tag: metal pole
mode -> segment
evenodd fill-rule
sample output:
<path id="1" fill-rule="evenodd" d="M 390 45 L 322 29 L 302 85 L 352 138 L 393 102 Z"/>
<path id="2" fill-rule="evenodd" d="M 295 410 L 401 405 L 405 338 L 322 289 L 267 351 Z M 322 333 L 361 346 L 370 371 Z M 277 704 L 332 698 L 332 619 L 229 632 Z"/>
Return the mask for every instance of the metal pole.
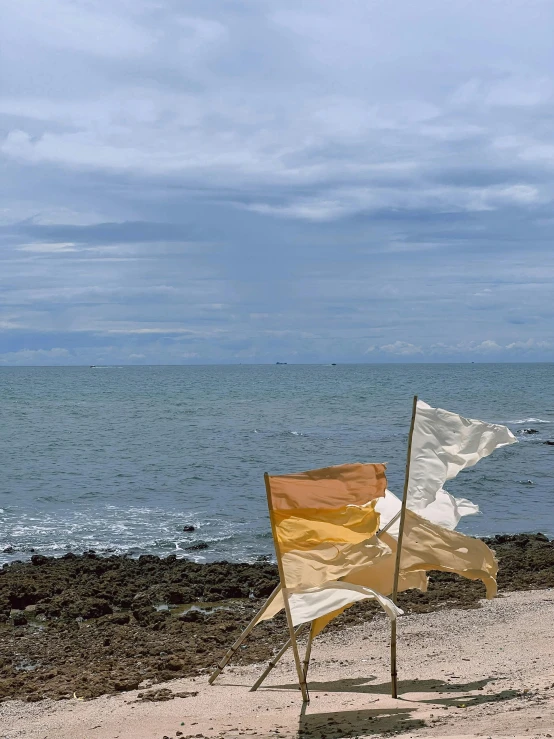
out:
<path id="1" fill-rule="evenodd" d="M 259 617 L 264 613 L 281 589 L 281 584 L 278 584 L 257 614 L 253 618 L 239 637 L 226 653 L 215 670 L 210 676 L 208 683 L 212 684 L 230 660 L 253 629 L 258 621 Z"/>
<path id="2" fill-rule="evenodd" d="M 291 645 L 290 637 L 280 650 L 269 662 L 266 668 L 254 684 L 250 690 L 250 692 L 255 692 L 260 686 Z M 295 633 L 297 636 L 306 624 L 302 624 L 296 629 Z"/>
<path id="3" fill-rule="evenodd" d="M 307 681 L 307 676 L 311 654 L 314 626 L 313 620 L 310 624 L 310 629 L 307 642 L 305 655 L 303 663 L 304 677 Z"/>
<path id="4" fill-rule="evenodd" d="M 417 409 L 417 396 L 414 396 L 410 429 L 408 441 L 407 457 L 404 486 L 399 528 L 393 584 L 392 597 L 393 602 L 397 605 L 398 586 L 400 567 L 402 542 L 403 538 L 409 481 L 412 441 Z M 397 681 L 397 639 L 396 618 L 391 623 L 391 694 L 393 698 L 398 698 Z"/>
<path id="5" fill-rule="evenodd" d="M 282 588 L 285 609 L 289 630 L 290 638 L 294 656 L 302 696 L 305 703 L 309 702 L 309 695 L 301 664 L 289 602 L 289 594 L 286 585 L 286 580 L 279 547 L 274 517 L 274 513 L 272 504 L 270 480 L 267 471 L 264 475 L 269 512 L 277 560 Z"/>

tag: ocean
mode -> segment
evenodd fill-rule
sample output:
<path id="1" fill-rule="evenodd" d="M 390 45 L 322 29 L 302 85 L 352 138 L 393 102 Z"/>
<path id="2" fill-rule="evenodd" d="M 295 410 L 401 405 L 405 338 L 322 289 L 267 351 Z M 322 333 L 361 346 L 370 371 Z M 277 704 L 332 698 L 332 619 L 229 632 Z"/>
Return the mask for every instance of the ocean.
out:
<path id="1" fill-rule="evenodd" d="M 0 563 L 30 557 L 33 552 L 50 555 L 93 549 L 100 554 L 116 553 L 190 556 L 199 562 L 225 559 L 250 561 L 273 553 L 262 473 L 284 473 L 353 461 L 388 462 L 389 489 L 401 494 L 413 394 L 430 403 L 466 416 L 509 425 L 521 443 L 500 449 L 446 485 L 450 492 L 479 503 L 481 514 L 463 519 L 459 530 L 474 535 L 539 531 L 554 537 L 554 447 L 543 442 L 554 439 L 554 364 L 281 365 L 0 368 Z"/>

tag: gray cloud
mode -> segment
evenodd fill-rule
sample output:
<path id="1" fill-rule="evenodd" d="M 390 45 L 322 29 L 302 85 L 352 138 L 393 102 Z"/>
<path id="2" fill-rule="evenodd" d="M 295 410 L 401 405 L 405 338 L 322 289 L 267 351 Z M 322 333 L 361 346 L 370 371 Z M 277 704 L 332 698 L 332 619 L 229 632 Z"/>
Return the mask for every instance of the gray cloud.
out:
<path id="1" fill-rule="evenodd" d="M 537 0 L 517 0 L 509 4 L 426 0 L 421 3 L 351 0 L 339 6 L 330 0 L 235 2 L 210 0 L 183 2 L 53 0 L 47 7 L 38 0 L 22 0 L 4 9 L 2 39 L 4 77 L 0 99 L 0 155 L 5 176 L 0 185 L 0 363 L 38 363 L 273 361 L 413 361 L 554 359 L 552 319 L 554 263 L 551 246 L 554 157 L 551 134 L 554 81 L 551 64 L 552 4 Z"/>

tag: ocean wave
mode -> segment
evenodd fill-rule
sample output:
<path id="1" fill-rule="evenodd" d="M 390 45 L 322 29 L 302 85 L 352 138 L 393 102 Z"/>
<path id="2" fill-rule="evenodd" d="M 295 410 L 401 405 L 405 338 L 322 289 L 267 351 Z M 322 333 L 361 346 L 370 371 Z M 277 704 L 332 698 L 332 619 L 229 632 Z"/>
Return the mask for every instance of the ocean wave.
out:
<path id="1" fill-rule="evenodd" d="M 546 424 L 550 424 L 552 422 L 551 421 L 538 418 L 528 418 L 524 419 L 520 419 L 511 421 L 508 423 L 515 424 L 538 423 Z"/>

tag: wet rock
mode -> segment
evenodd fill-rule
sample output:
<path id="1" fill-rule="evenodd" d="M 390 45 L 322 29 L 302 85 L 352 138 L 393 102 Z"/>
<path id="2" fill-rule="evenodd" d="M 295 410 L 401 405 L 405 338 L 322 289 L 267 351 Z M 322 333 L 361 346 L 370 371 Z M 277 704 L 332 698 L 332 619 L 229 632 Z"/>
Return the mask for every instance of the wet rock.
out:
<path id="1" fill-rule="evenodd" d="M 548 440 L 543 442 L 545 445 L 549 445 L 554 446 L 554 440 Z"/>
<path id="2" fill-rule="evenodd" d="M 222 600 L 242 598 L 247 598 L 249 595 L 249 589 L 242 585 L 236 583 L 222 584 L 224 583 L 205 587 L 204 594 L 204 600 L 207 602 L 214 602 Z"/>
<path id="3" fill-rule="evenodd" d="M 183 622 L 190 623 L 204 623 L 206 620 L 206 614 L 203 612 L 195 609 L 191 609 L 186 611 L 179 615 L 179 620 Z"/>
<path id="4" fill-rule="evenodd" d="M 148 623 L 151 616 L 156 613 L 155 608 L 151 605 L 142 605 L 133 608 L 132 612 L 133 616 L 138 623 L 142 625 L 146 625 Z"/>
<path id="5" fill-rule="evenodd" d="M 12 622 L 14 626 L 26 626 L 28 623 L 27 618 L 24 613 L 20 612 L 16 613 L 12 616 Z"/>
<path id="6" fill-rule="evenodd" d="M 41 555 L 36 555 L 36 554 L 31 557 L 31 563 L 36 566 L 41 566 L 49 563 L 49 558 L 45 556 Z"/>
<path id="7" fill-rule="evenodd" d="M 11 554 L 15 552 L 15 550 L 13 546 L 8 546 L 3 549 L 3 553 Z"/>
<path id="8" fill-rule="evenodd" d="M 164 601 L 173 605 L 179 605 L 191 603 L 196 600 L 194 592 L 191 588 L 185 587 L 182 588 L 178 587 L 170 587 L 166 589 Z"/>
<path id="9" fill-rule="evenodd" d="M 115 613 L 106 616 L 102 619 L 105 623 L 109 624 L 120 625 L 127 625 L 130 621 L 130 615 L 127 613 Z"/>
<path id="10" fill-rule="evenodd" d="M 196 543 L 189 546 L 185 547 L 186 551 L 196 551 L 208 549 L 209 547 L 208 543 L 201 541 Z"/>
<path id="11" fill-rule="evenodd" d="M 177 672 L 182 671 L 184 667 L 184 663 L 180 660 L 176 658 L 172 657 L 164 665 L 164 669 L 166 669 Z"/>
<path id="12" fill-rule="evenodd" d="M 535 434 L 540 432 L 536 429 L 530 428 L 526 428 L 528 429 L 521 429 L 516 432 L 519 434 L 523 434 L 530 435 Z"/>
<path id="13" fill-rule="evenodd" d="M 194 532 L 195 531 L 195 527 L 194 526 L 190 524 L 187 524 L 183 526 L 183 532 L 188 533 Z"/>
<path id="14" fill-rule="evenodd" d="M 125 691 L 134 690 L 138 688 L 141 680 L 140 676 L 126 675 L 122 675 L 115 678 L 113 683 L 113 687 L 116 692 L 121 692 Z"/>
<path id="15" fill-rule="evenodd" d="M 14 582 L 7 595 L 7 597 L 13 609 L 24 610 L 28 605 L 33 605 L 44 598 L 46 594 L 44 590 L 39 590 L 33 582 L 26 581 Z"/>
<path id="16" fill-rule="evenodd" d="M 86 620 L 93 618 L 97 618 L 112 613 L 112 608 L 106 600 L 95 598 L 89 598 L 73 603 L 67 610 L 68 614 L 70 618 L 82 618 Z"/>
<path id="17" fill-rule="evenodd" d="M 198 691 L 189 691 L 191 692 L 183 691 L 174 693 L 171 689 L 165 688 L 155 689 L 146 691 L 138 694 L 137 697 L 137 702 L 140 701 L 154 702 L 171 700 L 177 697 L 184 698 L 198 696 Z"/>

